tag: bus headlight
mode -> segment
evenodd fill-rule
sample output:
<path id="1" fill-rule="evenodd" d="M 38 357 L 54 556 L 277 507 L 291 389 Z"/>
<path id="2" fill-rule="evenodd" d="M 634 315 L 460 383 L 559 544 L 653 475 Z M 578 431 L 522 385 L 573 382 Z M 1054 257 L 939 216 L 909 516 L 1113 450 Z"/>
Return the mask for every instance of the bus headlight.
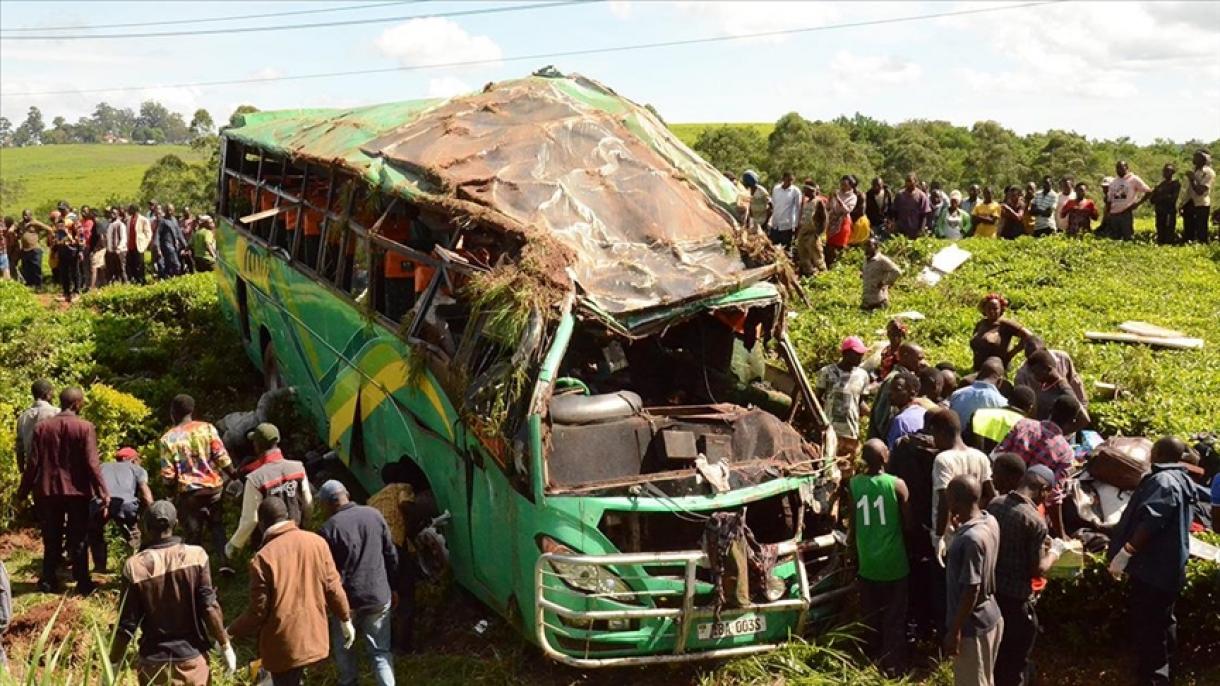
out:
<path id="1" fill-rule="evenodd" d="M 633 600 L 633 593 L 630 587 L 619 577 L 600 565 L 569 562 L 551 559 L 548 563 L 557 576 L 567 585 L 573 589 L 611 599 L 626 602 Z M 539 538 L 539 545 L 544 553 L 563 555 L 577 555 L 575 551 L 551 538 L 544 536 Z"/>

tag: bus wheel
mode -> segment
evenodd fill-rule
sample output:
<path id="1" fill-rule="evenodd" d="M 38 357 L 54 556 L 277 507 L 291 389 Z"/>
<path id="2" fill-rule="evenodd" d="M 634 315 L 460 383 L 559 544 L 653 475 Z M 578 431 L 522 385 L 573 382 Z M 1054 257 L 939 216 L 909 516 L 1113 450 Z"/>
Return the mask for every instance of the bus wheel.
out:
<path id="1" fill-rule="evenodd" d="M 273 391 L 281 389 L 286 385 L 280 372 L 278 362 L 272 344 L 268 342 L 263 348 L 262 362 L 264 385 L 266 391 Z"/>

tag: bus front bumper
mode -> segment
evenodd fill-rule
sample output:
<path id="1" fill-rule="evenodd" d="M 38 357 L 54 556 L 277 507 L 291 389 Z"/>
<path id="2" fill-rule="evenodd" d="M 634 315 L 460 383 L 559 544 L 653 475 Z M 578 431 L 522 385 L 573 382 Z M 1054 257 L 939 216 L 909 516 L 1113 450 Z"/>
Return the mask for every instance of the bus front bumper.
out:
<path id="1" fill-rule="evenodd" d="M 809 618 L 852 589 L 849 583 L 823 590 L 827 576 L 811 584 L 805 561 L 811 556 L 826 556 L 839 544 L 831 534 L 798 543 L 790 541 L 779 544 L 778 559 L 773 575 L 786 581 L 783 595 L 775 600 L 722 609 L 718 619 L 708 598 L 715 595 L 711 584 L 698 578 L 698 569 L 708 567 L 708 557 L 701 551 L 596 555 L 543 553 L 535 564 L 535 637 L 547 657 L 579 669 L 684 662 L 741 656 L 775 649 L 792 635 L 801 635 Z M 581 591 L 565 583 L 554 564 L 571 569 L 596 570 L 614 578 L 631 579 L 637 582 L 601 592 Z M 627 570 L 640 570 L 638 576 L 626 577 Z"/>

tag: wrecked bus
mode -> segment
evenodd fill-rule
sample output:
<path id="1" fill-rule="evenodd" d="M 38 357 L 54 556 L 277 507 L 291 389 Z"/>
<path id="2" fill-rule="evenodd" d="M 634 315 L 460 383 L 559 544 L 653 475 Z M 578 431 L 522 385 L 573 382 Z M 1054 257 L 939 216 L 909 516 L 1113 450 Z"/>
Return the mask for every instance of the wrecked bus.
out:
<path id="1" fill-rule="evenodd" d="M 383 466 L 406 464 L 413 486 L 450 516 L 442 528 L 455 580 L 517 627 L 553 659 L 584 667 L 690 660 L 763 651 L 831 616 L 850 579 L 840 561 L 830 508 L 837 481 L 832 434 L 788 338 L 783 271 L 737 223 L 738 188 L 677 140 L 653 114 L 594 81 L 550 72 L 490 86 L 469 96 L 337 110 L 298 110 L 241 114 L 222 132 L 217 241 L 221 302 L 270 387 L 287 383 L 350 474 L 369 493 L 381 487 Z"/>

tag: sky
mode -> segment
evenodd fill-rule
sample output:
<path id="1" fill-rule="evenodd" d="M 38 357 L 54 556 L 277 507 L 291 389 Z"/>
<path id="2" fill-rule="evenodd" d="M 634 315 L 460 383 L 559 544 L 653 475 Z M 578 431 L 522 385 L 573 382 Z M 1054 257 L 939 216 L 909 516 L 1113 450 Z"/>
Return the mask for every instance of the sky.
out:
<path id="1" fill-rule="evenodd" d="M 0 114 L 19 124 L 30 106 L 39 106 L 47 123 L 58 114 L 71 121 L 90 114 L 98 101 L 132 109 L 153 98 L 188 118 L 197 107 L 207 108 L 218 122 L 243 103 L 267 110 L 306 107 L 342 107 L 462 93 L 548 66 L 594 78 L 637 102 L 652 104 L 668 122 L 771 122 L 793 110 L 812 120 L 859 113 L 894 123 L 909 119 L 937 119 L 967 126 L 978 120 L 995 120 L 1021 134 L 1052 129 L 1072 130 L 1092 138 L 1214 140 L 1220 137 L 1220 2 L 1058 2 L 1014 7 L 1014 2 L 586 2 L 527 8 L 554 0 L 377 3 L 373 0 L 338 2 L 69 2 L 0 0 Z M 131 38 L 129 34 L 377 19 L 376 23 L 280 31 Z M 728 41 L 554 58 L 513 59 L 547 53 L 726 36 L 748 36 Z M 410 70 L 333 78 L 206 86 L 181 84 L 399 67 Z M 992 12 L 834 29 L 841 24 L 983 9 Z M 339 8 L 343 10 L 232 21 L 201 21 L 210 18 Z M 115 35 L 84 40 L 13 40 L 14 35 Z M 184 21 L 188 23 L 85 30 L 98 24 Z M 757 37 L 750 34 L 817 27 L 817 31 Z M 12 32 L 22 27 L 46 27 L 46 31 Z M 125 86 L 134 90 L 81 93 Z M 440 69 L 429 65 L 478 62 Z M 512 11 L 469 13 L 508 6 Z M 31 95 L 39 91 L 70 91 L 64 94 Z"/>

